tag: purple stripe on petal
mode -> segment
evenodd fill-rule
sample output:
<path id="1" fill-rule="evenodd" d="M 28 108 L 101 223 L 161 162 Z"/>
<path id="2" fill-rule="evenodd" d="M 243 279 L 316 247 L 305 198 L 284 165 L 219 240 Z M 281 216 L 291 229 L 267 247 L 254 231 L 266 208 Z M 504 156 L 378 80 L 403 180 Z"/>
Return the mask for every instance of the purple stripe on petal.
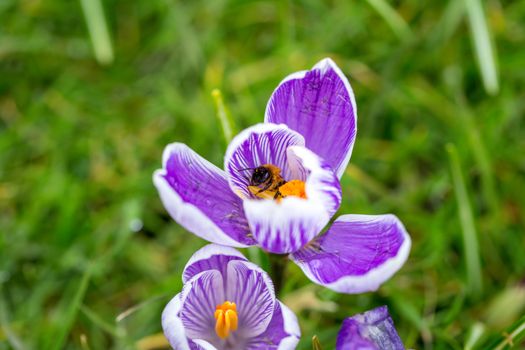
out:
<path id="1" fill-rule="evenodd" d="M 162 327 L 165 335 L 172 348 L 175 350 L 215 350 L 217 349 L 208 343 L 200 340 L 203 346 L 198 345 L 192 340 L 187 338 L 185 330 L 179 315 L 181 307 L 181 299 L 180 301 L 181 294 L 177 294 L 168 304 L 163 311 L 162 316 Z"/>
<path id="2" fill-rule="evenodd" d="M 234 138 L 228 147 L 226 152 L 224 165 L 231 188 L 236 193 L 243 198 L 250 198 L 251 196 L 247 188 L 252 174 L 252 169 L 265 164 L 271 164 L 281 168 L 281 175 L 287 180 L 291 180 L 287 165 L 287 158 L 286 151 L 288 147 L 295 145 L 304 145 L 304 140 L 302 136 L 286 127 L 286 125 L 264 124 L 258 124 L 243 131 Z"/>
<path id="3" fill-rule="evenodd" d="M 166 147 L 163 157 L 164 169 L 155 172 L 154 181 L 165 207 L 173 218 L 186 229 L 202 238 L 211 242 L 230 246 L 243 247 L 255 244 L 248 236 L 249 230 L 243 211 L 242 202 L 230 189 L 224 172 L 198 155 L 184 144 L 175 143 Z"/>
<path id="4" fill-rule="evenodd" d="M 267 251 L 278 254 L 289 253 L 297 251 L 316 236 L 328 222 L 330 217 L 322 202 L 314 199 L 303 199 L 296 197 L 289 196 L 278 202 L 271 200 L 244 200 L 244 209 L 254 237 L 262 248 Z"/>
<path id="5" fill-rule="evenodd" d="M 389 314 L 386 306 L 382 306 L 364 313 L 353 316 L 344 320 L 340 331 L 337 338 L 336 350 L 405 350 L 403 344 L 396 330 L 393 322 Z"/>
<path id="6" fill-rule="evenodd" d="M 313 242 L 291 256 L 291 257 L 312 281 L 342 293 L 360 293 L 375 290 L 401 268 L 408 256 L 411 244 L 410 238 L 402 224 L 395 215 L 345 215 L 338 218 L 328 230 L 328 231 Z"/>
<path id="7" fill-rule="evenodd" d="M 264 331 L 271 320 L 275 305 L 275 295 L 272 281 L 266 273 L 254 264 L 246 261 L 231 261 L 228 265 L 228 271 L 226 289 L 226 296 L 227 300 L 236 303 L 238 315 L 239 328 L 235 333 L 236 337 L 249 338 L 256 336 Z"/>
<path id="8" fill-rule="evenodd" d="M 221 304 L 225 301 L 224 288 L 224 282 L 221 273 L 216 270 L 207 270 L 195 276 L 188 282 L 184 286 L 181 296 L 181 301 L 180 318 L 189 339 L 203 339 L 213 344 L 217 342 L 218 338 L 215 332 L 215 320 L 214 315 L 217 305 Z"/>
<path id="9" fill-rule="evenodd" d="M 267 328 L 263 333 L 249 340 L 244 348 L 248 350 L 292 350 L 296 348 L 300 337 L 300 332 L 297 319 L 293 312 L 280 302 L 277 302 L 273 314 L 272 319 Z"/>
<path id="10" fill-rule="evenodd" d="M 346 77 L 332 60 L 328 58 L 316 64 L 312 70 L 294 73 L 283 80 L 273 93 L 268 103 L 265 116 L 265 122 L 274 123 L 283 123 L 304 136 L 307 147 L 326 160 L 340 178 L 349 162 L 356 135 L 357 110 L 353 91 Z"/>
<path id="11" fill-rule="evenodd" d="M 226 270 L 228 262 L 232 260 L 242 260 L 247 261 L 243 254 L 233 248 L 214 244 L 210 244 L 205 246 L 194 253 L 186 265 L 184 269 L 182 278 L 184 283 L 190 280 L 194 276 L 201 272 L 209 270 L 219 270 L 224 278 L 226 275 Z"/>

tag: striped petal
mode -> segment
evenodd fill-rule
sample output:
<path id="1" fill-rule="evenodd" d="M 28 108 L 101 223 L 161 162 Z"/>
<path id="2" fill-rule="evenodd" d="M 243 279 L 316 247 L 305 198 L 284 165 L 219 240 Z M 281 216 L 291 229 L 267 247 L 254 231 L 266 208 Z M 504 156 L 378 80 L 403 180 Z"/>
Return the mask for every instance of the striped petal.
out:
<path id="1" fill-rule="evenodd" d="M 243 211 L 242 202 L 230 189 L 224 172 L 198 155 L 187 146 L 180 143 L 175 143 L 166 147 L 163 157 L 163 169 L 155 171 L 153 179 L 163 203 L 170 215 L 182 226 L 199 237 L 214 243 L 238 247 L 245 247 L 254 244 L 253 240 L 248 236 L 249 230 Z"/>
<path id="2" fill-rule="evenodd" d="M 342 293 L 359 293 L 377 290 L 381 284 L 387 280 L 400 269 L 408 257 L 411 241 L 404 227 L 397 217 L 393 215 L 345 215 L 338 218 L 328 230 L 327 232 L 299 251 L 290 256 L 312 281 Z"/>
<path id="3" fill-rule="evenodd" d="M 273 253 L 288 253 L 297 251 L 316 236 L 324 227 L 338 208 L 341 202 L 341 189 L 337 177 L 326 163 L 312 152 L 304 147 L 298 146 L 293 146 L 288 148 L 289 169 L 293 176 L 302 180 L 306 177 L 306 199 L 291 196 L 284 198 L 279 202 L 272 200 L 265 200 L 245 199 L 244 204 L 244 209 L 252 234 L 259 244 L 266 250 Z"/>
<path id="4" fill-rule="evenodd" d="M 271 321 L 265 331 L 261 334 L 249 340 L 246 345 L 245 348 L 249 350 L 291 350 L 295 349 L 299 341 L 300 335 L 301 335 L 297 318 L 290 309 L 280 302 L 277 301 Z"/>
<path id="5" fill-rule="evenodd" d="M 283 80 L 272 94 L 266 109 L 265 122 L 272 123 L 282 123 L 301 134 L 305 139 L 307 147 L 326 160 L 339 177 L 341 177 L 350 159 L 355 139 L 357 128 L 357 110 L 353 91 L 347 79 L 336 64 L 331 59 L 327 58 L 318 63 L 309 71 L 303 71 L 292 74 Z"/>
<path id="6" fill-rule="evenodd" d="M 216 348 L 211 346 L 209 347 L 202 347 L 186 337 L 186 333 L 179 315 L 181 307 L 180 292 L 169 302 L 163 311 L 161 320 L 162 326 L 165 336 L 173 349 L 176 350 L 215 350 Z"/>
<path id="7" fill-rule="evenodd" d="M 290 179 L 291 174 L 289 172 L 287 158 L 287 150 L 290 146 L 297 145 L 304 145 L 304 140 L 302 136 L 291 130 L 286 125 L 264 124 L 258 124 L 243 131 L 234 138 L 228 147 L 225 157 L 224 165 L 232 191 L 239 195 L 242 198 L 250 198 L 252 197 L 247 188 L 249 184 L 251 175 L 249 170 L 267 164 L 271 164 L 280 168 L 285 179 Z"/>
<path id="8" fill-rule="evenodd" d="M 275 295 L 272 281 L 266 273 L 253 263 L 238 260 L 236 261 L 230 261 L 227 268 L 226 299 L 236 303 L 239 323 L 239 328 L 236 332 L 236 336 L 246 339 L 259 335 L 266 329 L 271 320 L 275 305 Z"/>
<path id="9" fill-rule="evenodd" d="M 336 345 L 336 350 L 404 350 L 405 348 L 396 330 L 393 322 L 389 314 L 387 306 L 382 306 L 371 310 L 351 317 L 344 320 L 341 328 L 338 334 Z"/>
<path id="10" fill-rule="evenodd" d="M 186 265 L 183 272 L 183 282 L 186 283 L 194 276 L 204 271 L 212 270 L 216 270 L 220 271 L 222 276 L 226 276 L 226 270 L 229 261 L 236 260 L 240 260 L 247 261 L 243 254 L 233 248 L 214 244 L 209 244 L 194 253 Z"/>
<path id="11" fill-rule="evenodd" d="M 214 314 L 217 305 L 221 304 L 225 301 L 224 290 L 224 283 L 223 278 L 220 272 L 216 270 L 209 270 L 200 273 L 192 278 L 188 283 L 186 283 L 181 294 L 181 302 L 180 319 L 184 327 L 187 336 L 191 339 L 202 339 L 213 344 L 218 342 L 218 338 L 215 332 L 215 321 Z"/>

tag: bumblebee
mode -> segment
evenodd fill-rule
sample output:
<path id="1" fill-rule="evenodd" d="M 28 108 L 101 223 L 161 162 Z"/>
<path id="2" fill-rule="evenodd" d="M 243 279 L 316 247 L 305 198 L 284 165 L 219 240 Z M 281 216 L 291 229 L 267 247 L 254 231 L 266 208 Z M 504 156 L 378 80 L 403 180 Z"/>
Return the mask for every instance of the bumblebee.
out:
<path id="1" fill-rule="evenodd" d="M 284 197 L 278 189 L 286 183 L 286 182 L 281 175 L 281 169 L 271 164 L 266 164 L 253 169 L 250 180 L 250 184 L 248 187 L 249 190 L 254 196 L 265 199 L 278 199 Z"/>
<path id="2" fill-rule="evenodd" d="M 248 190 L 256 197 L 264 199 L 273 199 L 279 201 L 288 196 L 293 196 L 305 199 L 307 198 L 305 187 L 305 182 L 300 180 L 294 180 L 286 181 L 281 175 L 281 169 L 274 165 L 270 164 L 266 164 L 258 167 L 242 169 L 240 170 L 253 170 L 251 177 L 249 179 L 249 183 Z"/>

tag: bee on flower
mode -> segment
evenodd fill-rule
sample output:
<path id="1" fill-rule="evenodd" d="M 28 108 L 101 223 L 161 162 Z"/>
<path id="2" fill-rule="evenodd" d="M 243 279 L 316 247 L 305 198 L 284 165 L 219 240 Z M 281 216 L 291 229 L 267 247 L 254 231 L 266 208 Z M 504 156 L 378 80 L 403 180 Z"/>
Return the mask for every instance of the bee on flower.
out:
<path id="1" fill-rule="evenodd" d="M 395 215 L 342 215 L 326 228 L 342 202 L 342 192 L 339 180 L 343 174 L 350 159 L 357 131 L 357 111 L 353 91 L 346 77 L 331 59 L 324 59 L 315 65 L 312 70 L 293 73 L 282 81 L 273 93 L 267 105 L 264 122 L 244 130 L 233 139 L 226 150 L 223 171 L 201 157 L 184 144 L 176 143 L 167 146 L 163 155 L 163 168 L 155 172 L 154 181 L 164 205 L 175 221 L 196 235 L 211 242 L 234 247 L 259 246 L 270 253 L 287 254 L 313 282 L 342 293 L 358 293 L 375 290 L 401 268 L 408 256 L 411 243 L 410 238 L 400 220 Z"/>

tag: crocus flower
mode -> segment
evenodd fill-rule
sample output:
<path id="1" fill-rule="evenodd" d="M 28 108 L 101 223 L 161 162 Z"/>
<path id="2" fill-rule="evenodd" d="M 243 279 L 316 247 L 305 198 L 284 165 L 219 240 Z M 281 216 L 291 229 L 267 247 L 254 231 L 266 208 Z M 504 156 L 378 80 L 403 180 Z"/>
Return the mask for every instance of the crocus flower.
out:
<path id="1" fill-rule="evenodd" d="M 224 161 L 224 171 L 202 158 L 183 143 L 174 143 L 167 146 L 163 155 L 163 168 L 155 172 L 154 181 L 164 205 L 173 218 L 189 231 L 211 242 L 236 247 L 258 245 L 268 252 L 280 254 L 289 254 L 311 280 L 339 292 L 356 293 L 375 290 L 401 267 L 407 258 L 410 249 L 411 241 L 401 222 L 393 215 L 341 215 L 321 236 L 320 234 L 340 206 L 342 193 L 339 181 L 350 159 L 356 134 L 356 106 L 353 92 L 348 81 L 332 60 L 324 59 L 315 65 L 312 70 L 294 73 L 283 80 L 273 93 L 266 108 L 265 123 L 253 126 L 239 133 L 228 146 Z"/>
<path id="2" fill-rule="evenodd" d="M 183 272 L 184 289 L 168 303 L 162 314 L 162 325 L 165 335 L 174 350 L 241 350 L 269 349 L 282 350 L 295 349 L 299 339 L 300 333 L 296 317 L 286 306 L 276 299 L 272 282 L 268 275 L 258 267 L 250 262 L 239 252 L 233 248 L 210 244 L 196 252 L 190 259 Z"/>
<path id="3" fill-rule="evenodd" d="M 405 350 L 403 344 L 395 328 L 386 306 L 382 306 L 348 318 L 344 320 L 338 335 L 336 345 L 336 350 Z"/>

